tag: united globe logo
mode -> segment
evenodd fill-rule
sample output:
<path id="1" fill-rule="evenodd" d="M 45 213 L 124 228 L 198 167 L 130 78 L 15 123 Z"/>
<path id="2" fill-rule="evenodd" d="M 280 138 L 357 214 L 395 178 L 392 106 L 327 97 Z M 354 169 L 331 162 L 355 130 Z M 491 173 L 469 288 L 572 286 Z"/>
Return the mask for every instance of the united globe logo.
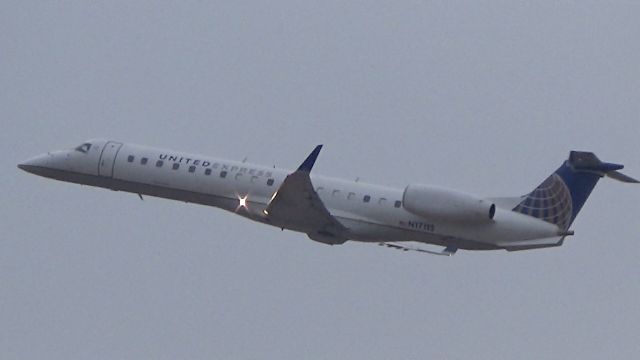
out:
<path id="1" fill-rule="evenodd" d="M 560 176 L 554 173 L 550 176 L 539 186 L 535 190 L 528 194 L 522 202 L 512 210 L 513 211 L 528 215 L 556 225 L 563 230 L 567 230 L 570 226 L 572 214 L 572 201 L 570 191 Z"/>

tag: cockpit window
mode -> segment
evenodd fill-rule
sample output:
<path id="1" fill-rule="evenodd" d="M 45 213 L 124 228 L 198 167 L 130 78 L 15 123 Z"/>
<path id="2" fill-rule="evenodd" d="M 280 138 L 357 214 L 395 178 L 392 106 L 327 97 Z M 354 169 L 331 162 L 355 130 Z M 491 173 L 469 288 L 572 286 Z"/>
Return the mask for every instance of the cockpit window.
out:
<path id="1" fill-rule="evenodd" d="M 91 147 L 91 143 L 85 143 L 75 148 L 75 150 L 85 154 L 88 153 L 88 152 Z"/>

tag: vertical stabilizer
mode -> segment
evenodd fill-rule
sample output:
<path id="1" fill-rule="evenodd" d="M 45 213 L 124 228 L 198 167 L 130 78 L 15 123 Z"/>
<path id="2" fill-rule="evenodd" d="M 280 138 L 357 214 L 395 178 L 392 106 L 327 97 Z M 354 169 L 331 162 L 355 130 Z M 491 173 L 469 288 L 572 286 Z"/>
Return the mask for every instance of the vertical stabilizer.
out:
<path id="1" fill-rule="evenodd" d="M 524 196 L 521 202 L 512 211 L 532 216 L 556 225 L 562 230 L 568 230 L 600 178 L 606 175 L 616 178 L 618 170 L 622 169 L 623 165 L 602 162 L 592 152 L 571 151 L 568 159 L 552 174 L 530 193 Z"/>

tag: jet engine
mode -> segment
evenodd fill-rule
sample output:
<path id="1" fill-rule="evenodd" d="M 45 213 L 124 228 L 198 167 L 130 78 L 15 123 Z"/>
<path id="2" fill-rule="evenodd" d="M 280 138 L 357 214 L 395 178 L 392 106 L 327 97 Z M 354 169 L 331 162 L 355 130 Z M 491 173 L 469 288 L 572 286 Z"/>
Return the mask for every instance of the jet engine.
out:
<path id="1" fill-rule="evenodd" d="M 403 195 L 403 207 L 408 211 L 414 214 L 422 217 L 454 222 L 486 222 L 490 221 L 494 218 L 496 206 L 491 202 L 483 199 L 477 198 L 471 195 L 455 191 L 421 184 L 410 184 L 405 189 Z"/>

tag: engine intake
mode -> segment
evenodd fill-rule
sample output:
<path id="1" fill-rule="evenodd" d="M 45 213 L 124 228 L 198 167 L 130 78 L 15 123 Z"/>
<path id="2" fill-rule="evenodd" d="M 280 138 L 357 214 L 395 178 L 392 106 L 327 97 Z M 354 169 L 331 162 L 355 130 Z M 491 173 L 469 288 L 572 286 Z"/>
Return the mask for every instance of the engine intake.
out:
<path id="1" fill-rule="evenodd" d="M 477 198 L 471 195 L 447 189 L 419 184 L 410 184 L 405 189 L 403 195 L 403 207 L 408 211 L 414 214 L 422 217 L 454 222 L 486 222 L 491 221 L 494 217 L 496 209 L 495 204 L 483 199 Z"/>

